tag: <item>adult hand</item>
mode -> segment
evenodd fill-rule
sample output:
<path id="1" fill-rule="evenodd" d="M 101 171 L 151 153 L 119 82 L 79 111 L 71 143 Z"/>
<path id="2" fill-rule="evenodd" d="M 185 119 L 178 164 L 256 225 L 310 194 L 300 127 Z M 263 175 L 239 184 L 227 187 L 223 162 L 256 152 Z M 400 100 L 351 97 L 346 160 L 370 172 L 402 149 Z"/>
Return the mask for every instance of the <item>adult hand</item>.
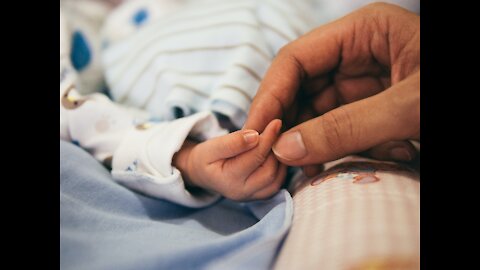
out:
<path id="1" fill-rule="evenodd" d="M 295 126 L 282 134 L 272 149 L 279 160 L 287 165 L 300 166 L 319 164 L 337 159 L 350 154 L 367 151 L 372 157 L 380 159 L 410 161 L 415 155 L 416 151 L 408 140 L 420 140 L 420 39 L 419 16 L 397 6 L 381 3 L 376 3 L 367 6 L 329 24 L 317 28 L 282 48 L 269 69 L 251 106 L 245 128 L 262 131 L 269 122 L 276 118 L 284 118 L 285 123 L 292 122 Z M 313 171 L 315 166 L 307 166 L 307 170 Z"/>

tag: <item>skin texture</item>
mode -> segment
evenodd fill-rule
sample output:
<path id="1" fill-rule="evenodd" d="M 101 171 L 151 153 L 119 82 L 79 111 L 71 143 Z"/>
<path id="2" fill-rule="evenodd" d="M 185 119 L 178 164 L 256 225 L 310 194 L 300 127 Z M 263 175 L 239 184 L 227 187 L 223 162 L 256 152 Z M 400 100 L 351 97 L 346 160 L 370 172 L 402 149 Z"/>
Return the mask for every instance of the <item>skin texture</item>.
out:
<path id="1" fill-rule="evenodd" d="M 272 149 L 278 160 L 284 164 L 303 167 L 308 176 L 319 172 L 318 164 L 337 159 L 353 153 L 365 153 L 375 158 L 384 160 L 411 161 L 417 153 L 409 140 L 420 140 L 420 17 L 400 7 L 382 3 L 375 3 L 358 10 L 336 21 L 317 28 L 282 48 L 270 67 L 251 106 L 245 129 L 263 130 L 272 119 L 283 119 L 286 127 L 290 129 L 282 134 Z M 298 148 L 298 137 L 303 143 L 304 149 Z M 292 151 L 296 152 L 292 160 Z"/>
<path id="2" fill-rule="evenodd" d="M 253 130 L 241 130 L 200 143 L 187 140 L 180 150 L 173 158 L 173 165 L 180 170 L 188 187 L 198 187 L 218 193 L 229 199 L 240 201 L 244 201 L 268 198 L 276 193 L 284 183 L 286 172 L 286 166 L 278 162 L 271 150 L 273 144 L 278 137 L 282 122 L 277 119 L 270 122 L 261 134 Z M 245 139 L 245 134 L 249 134 L 250 142 Z"/>

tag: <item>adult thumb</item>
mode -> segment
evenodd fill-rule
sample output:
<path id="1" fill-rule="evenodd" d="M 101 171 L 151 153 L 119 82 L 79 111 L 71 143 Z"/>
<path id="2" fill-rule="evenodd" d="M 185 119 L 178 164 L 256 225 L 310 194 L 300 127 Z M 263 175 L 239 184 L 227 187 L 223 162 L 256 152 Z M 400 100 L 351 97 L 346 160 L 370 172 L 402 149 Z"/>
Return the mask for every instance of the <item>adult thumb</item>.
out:
<path id="1" fill-rule="evenodd" d="M 302 166 L 322 163 L 338 159 L 347 155 L 367 150 L 374 146 L 393 140 L 402 140 L 420 137 L 420 110 L 419 73 L 417 78 L 413 76 L 374 96 L 342 106 L 294 127 L 281 135 L 273 147 L 273 152 L 282 163 L 292 166 Z"/>

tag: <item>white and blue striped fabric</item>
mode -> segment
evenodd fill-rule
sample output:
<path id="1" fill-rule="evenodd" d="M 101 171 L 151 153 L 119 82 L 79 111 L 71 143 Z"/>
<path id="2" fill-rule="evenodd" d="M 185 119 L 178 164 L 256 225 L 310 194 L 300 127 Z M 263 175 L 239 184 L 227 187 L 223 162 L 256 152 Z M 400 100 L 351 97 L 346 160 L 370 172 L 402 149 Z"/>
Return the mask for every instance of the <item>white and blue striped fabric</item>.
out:
<path id="1" fill-rule="evenodd" d="M 107 19 L 102 32 L 102 43 L 104 48 L 101 54 L 107 83 L 112 97 L 116 102 L 144 109 L 160 120 L 170 120 L 208 110 L 227 117 L 236 128 L 241 128 L 245 120 L 251 102 L 257 91 L 262 78 L 279 49 L 315 26 L 307 2 L 288 0 L 253 0 L 233 1 L 219 0 L 185 1 L 129 1 L 113 12 Z"/>

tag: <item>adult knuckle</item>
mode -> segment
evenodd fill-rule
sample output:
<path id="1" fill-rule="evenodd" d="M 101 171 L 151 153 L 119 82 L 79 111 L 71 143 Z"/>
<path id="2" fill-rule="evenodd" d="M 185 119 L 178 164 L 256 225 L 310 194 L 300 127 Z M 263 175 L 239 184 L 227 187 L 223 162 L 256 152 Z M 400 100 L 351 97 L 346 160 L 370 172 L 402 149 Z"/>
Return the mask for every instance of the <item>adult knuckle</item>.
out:
<path id="1" fill-rule="evenodd" d="M 326 113 L 323 117 L 321 123 L 322 135 L 325 140 L 325 146 L 329 152 L 337 156 L 344 152 L 347 147 L 346 143 L 351 144 L 356 144 L 357 140 L 351 119 L 348 113 L 341 106 L 333 113 Z"/>

